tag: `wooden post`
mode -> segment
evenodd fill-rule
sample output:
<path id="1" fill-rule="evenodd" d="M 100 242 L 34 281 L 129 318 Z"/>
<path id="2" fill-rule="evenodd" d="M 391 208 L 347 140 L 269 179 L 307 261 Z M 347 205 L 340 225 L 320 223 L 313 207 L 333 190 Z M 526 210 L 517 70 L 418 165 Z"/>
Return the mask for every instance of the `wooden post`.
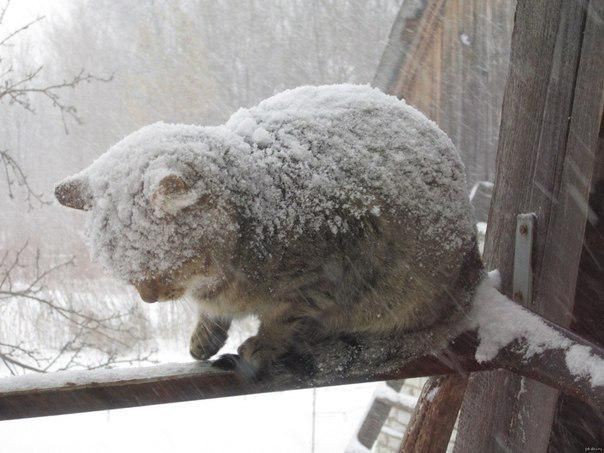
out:
<path id="1" fill-rule="evenodd" d="M 467 383 L 466 377 L 458 374 L 453 374 L 446 376 L 431 377 L 423 388 L 411 420 L 406 430 L 399 453 L 440 453 L 446 451 L 462 400 Z"/>
<path id="2" fill-rule="evenodd" d="M 602 0 L 518 0 L 512 44 L 510 70 L 504 98 L 497 161 L 497 174 L 485 249 L 488 267 L 500 269 L 503 279 L 503 292 L 512 297 L 513 242 L 516 214 L 534 211 L 537 215 L 537 242 L 534 253 L 535 266 L 534 299 L 528 308 L 567 327 L 570 322 L 587 215 L 587 199 L 593 170 L 604 97 L 604 66 L 602 56 L 604 33 Z M 541 452 L 547 449 L 558 393 L 542 384 L 501 371 L 472 375 L 464 399 L 455 451 L 462 453 L 470 451 L 514 451 Z"/>
<path id="3" fill-rule="evenodd" d="M 604 244 L 604 122 L 600 128 L 599 147 L 595 172 L 592 182 L 589 204 L 591 214 L 588 218 L 586 229 L 575 298 L 574 318 L 571 324 L 571 330 L 597 344 L 604 345 L 604 330 L 601 325 L 604 315 Z M 588 446 L 604 446 L 604 413 L 569 395 L 560 395 L 556 412 L 549 449 L 554 452 L 563 451 L 582 451 Z"/>

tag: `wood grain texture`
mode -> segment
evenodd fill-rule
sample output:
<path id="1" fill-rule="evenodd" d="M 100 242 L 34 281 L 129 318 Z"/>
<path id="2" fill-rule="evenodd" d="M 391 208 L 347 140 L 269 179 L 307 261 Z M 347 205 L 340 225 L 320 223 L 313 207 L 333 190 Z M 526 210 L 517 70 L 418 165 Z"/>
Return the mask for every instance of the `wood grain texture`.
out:
<path id="1" fill-rule="evenodd" d="M 406 430 L 399 453 L 441 453 L 446 451 L 467 384 L 467 377 L 459 374 L 431 377 L 424 385 L 414 412 Z"/>
<path id="2" fill-rule="evenodd" d="M 586 227 L 583 249 L 580 262 L 573 318 L 570 329 L 599 346 L 604 346 L 604 330 L 600 327 L 604 316 L 604 154 L 604 121 L 600 127 L 599 145 L 589 203 L 590 213 Z M 559 398 L 548 451 L 553 453 L 584 450 L 586 446 L 604 445 L 604 413 L 569 395 L 564 394 Z"/>
<path id="3" fill-rule="evenodd" d="M 497 174 L 485 249 L 488 269 L 500 269 L 503 279 L 503 292 L 511 297 L 514 231 L 517 213 L 534 212 L 538 215 L 535 260 L 534 300 L 527 306 L 532 310 L 567 326 L 570 320 L 587 213 L 586 206 L 602 109 L 602 76 L 604 69 L 596 53 L 602 37 L 600 14 L 587 14 L 588 1 L 522 0 L 518 2 L 511 52 L 510 71 L 504 97 L 497 161 Z M 546 451 L 558 394 L 542 384 L 498 371 L 471 376 L 462 409 L 456 451 Z M 591 9 L 597 4 L 601 8 L 601 0 L 588 3 Z"/>
<path id="4" fill-rule="evenodd" d="M 389 40 L 379 65 L 373 84 L 384 91 L 405 99 L 435 121 L 449 135 L 465 161 L 470 186 L 478 180 L 492 180 L 495 154 L 497 146 L 502 98 L 508 69 L 509 53 L 515 1 L 505 0 L 428 0 L 424 2 L 404 2 L 392 28 Z"/>

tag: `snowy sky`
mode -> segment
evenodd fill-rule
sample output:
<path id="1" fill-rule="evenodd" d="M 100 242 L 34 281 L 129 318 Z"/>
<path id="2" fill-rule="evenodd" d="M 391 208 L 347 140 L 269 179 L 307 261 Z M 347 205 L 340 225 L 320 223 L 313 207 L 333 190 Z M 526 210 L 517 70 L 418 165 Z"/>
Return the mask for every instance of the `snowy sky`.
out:
<path id="1" fill-rule="evenodd" d="M 60 12 L 71 0 L 12 0 L 8 11 L 5 18 L 6 25 L 11 26 L 19 25 L 19 23 L 32 19 L 39 15 L 48 15 L 60 13 Z"/>

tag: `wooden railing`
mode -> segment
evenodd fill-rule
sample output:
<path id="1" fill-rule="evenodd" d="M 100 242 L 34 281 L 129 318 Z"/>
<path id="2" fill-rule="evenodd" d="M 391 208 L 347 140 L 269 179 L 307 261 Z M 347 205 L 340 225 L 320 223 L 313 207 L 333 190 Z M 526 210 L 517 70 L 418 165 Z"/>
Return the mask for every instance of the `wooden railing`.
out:
<path id="1" fill-rule="evenodd" d="M 502 349 L 495 359 L 486 363 L 479 363 L 474 359 L 478 341 L 474 332 L 464 332 L 439 352 L 424 354 L 400 360 L 390 357 L 391 366 L 371 372 L 364 366 L 366 358 L 361 356 L 343 372 L 337 366 L 323 367 L 312 376 L 302 377 L 285 370 L 278 375 L 257 380 L 250 379 L 246 373 L 237 369 L 225 370 L 206 362 L 170 364 L 139 368 L 89 371 L 72 371 L 11 377 L 0 379 L 0 420 L 122 408 L 164 403 L 215 398 L 257 393 L 336 385 L 457 373 L 463 375 L 476 371 L 503 368 L 540 381 L 560 390 L 574 395 L 600 408 L 604 403 L 604 386 L 592 387 L 588 377 L 573 375 L 565 365 L 565 352 L 561 350 L 547 350 L 526 360 L 522 351 L 521 340 Z M 578 337 L 566 330 L 550 324 L 551 329 L 577 345 L 589 347 L 594 355 L 604 361 L 604 350 Z M 345 356 L 345 344 L 334 341 L 329 349 Z M 332 362 L 332 356 L 322 358 L 327 365 Z"/>

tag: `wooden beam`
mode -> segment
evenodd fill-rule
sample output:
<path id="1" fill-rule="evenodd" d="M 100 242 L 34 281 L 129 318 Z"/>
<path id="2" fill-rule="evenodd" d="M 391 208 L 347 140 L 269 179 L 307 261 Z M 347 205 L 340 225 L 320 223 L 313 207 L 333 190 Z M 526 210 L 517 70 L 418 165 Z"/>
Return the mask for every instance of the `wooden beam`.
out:
<path id="1" fill-rule="evenodd" d="M 365 376 L 364 368 L 357 371 L 352 370 L 343 375 L 335 367 L 307 380 L 287 373 L 257 381 L 250 380 L 242 373 L 218 369 L 207 362 L 198 362 L 179 364 L 168 364 L 141 368 L 89 371 L 71 371 L 0 378 L 0 420 L 132 407 L 155 404 L 226 397 L 240 395 L 393 379 L 399 379 L 453 373 L 458 366 L 472 370 L 484 369 L 486 365 L 478 364 L 472 357 L 477 343 L 475 337 L 466 335 L 445 351 L 435 355 L 428 355 L 413 359 L 401 366 Z"/>
<path id="2" fill-rule="evenodd" d="M 534 300 L 525 303 L 530 309 L 565 326 L 569 326 L 587 215 L 587 199 L 602 112 L 604 67 L 602 63 L 602 0 L 518 0 L 509 75 L 504 98 L 497 161 L 497 174 L 485 250 L 488 268 L 501 270 L 503 278 L 503 292 L 511 297 L 514 231 L 517 213 L 535 212 L 537 216 L 537 242 L 534 255 L 535 265 Z M 498 371 L 471 377 L 462 408 L 456 451 L 546 451 L 558 394 L 539 383 Z"/>
<path id="3" fill-rule="evenodd" d="M 402 359 L 388 350 L 383 357 L 375 353 L 384 350 L 383 345 L 378 342 L 376 349 L 359 356 L 357 346 L 351 346 L 335 340 L 324 348 L 328 353 L 317 361 L 322 364 L 315 375 L 303 379 L 286 371 L 258 381 L 249 380 L 243 373 L 218 369 L 205 362 L 163 365 L 130 369 L 86 371 L 72 371 L 11 377 L 0 379 L 0 420 L 52 415 L 130 407 L 296 389 L 457 373 L 466 376 L 469 372 L 504 367 L 522 375 L 537 379 L 588 402 L 596 408 L 604 405 L 604 386 L 593 388 L 587 377 L 573 375 L 565 366 L 565 350 L 547 350 L 526 360 L 520 342 L 514 342 L 502 349 L 495 359 L 488 363 L 478 363 L 474 357 L 478 343 L 475 332 L 465 332 L 453 340 L 449 346 L 435 353 L 425 353 Z M 573 344 L 589 347 L 594 355 L 604 361 L 604 350 L 551 323 L 554 332 L 565 337 Z M 349 352 L 342 347 L 349 347 L 357 357 L 356 362 L 343 371 L 340 364 L 334 366 L 335 357 L 346 357 Z M 385 367 L 377 367 L 376 362 L 391 364 Z M 404 342 L 404 336 L 393 344 Z"/>

